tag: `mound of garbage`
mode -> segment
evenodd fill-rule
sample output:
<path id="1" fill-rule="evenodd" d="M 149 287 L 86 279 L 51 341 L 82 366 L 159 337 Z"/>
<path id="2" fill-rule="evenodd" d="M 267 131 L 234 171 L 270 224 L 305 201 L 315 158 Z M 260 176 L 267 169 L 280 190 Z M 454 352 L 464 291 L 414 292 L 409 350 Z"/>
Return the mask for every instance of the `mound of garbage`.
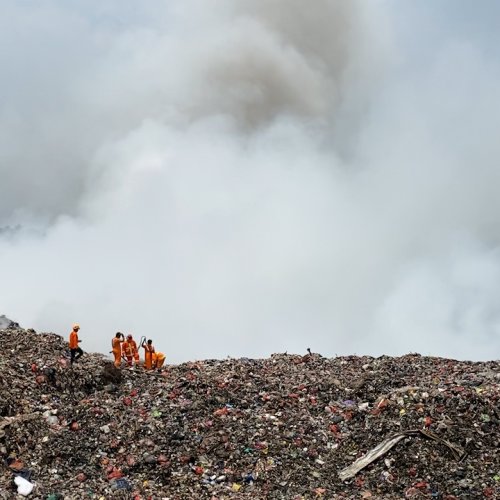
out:
<path id="1" fill-rule="evenodd" d="M 4 315 L 0 315 L 0 330 L 5 329 L 7 329 L 13 327 L 19 327 L 19 324 L 9 319 Z"/>
<path id="2" fill-rule="evenodd" d="M 40 334 L 11 325 L 0 333 L 0 498 L 81 499 L 85 498 L 182 499 L 300 499 L 323 498 L 367 499 L 436 498 L 442 500 L 500 498 L 500 362 L 464 362 L 415 354 L 398 357 L 337 357 L 332 360 L 311 352 L 304 355 L 276 354 L 267 359 L 206 360 L 166 366 L 162 372 L 117 368 L 103 355 L 87 353 L 71 368 L 66 339 L 50 333 Z"/>

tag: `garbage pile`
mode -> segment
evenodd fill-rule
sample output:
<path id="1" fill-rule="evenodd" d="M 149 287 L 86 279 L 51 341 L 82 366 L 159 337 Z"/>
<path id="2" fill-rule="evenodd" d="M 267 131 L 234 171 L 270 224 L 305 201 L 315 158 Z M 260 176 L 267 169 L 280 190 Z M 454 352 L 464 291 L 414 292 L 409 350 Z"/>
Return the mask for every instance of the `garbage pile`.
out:
<path id="1" fill-rule="evenodd" d="M 11 320 L 4 315 L 0 315 L 0 330 L 5 329 L 7 329 L 13 327 L 19 327 L 19 324 Z"/>
<path id="2" fill-rule="evenodd" d="M 437 498 L 442 500 L 500 498 L 500 362 L 465 362 L 413 354 L 400 357 L 340 357 L 329 359 L 313 353 L 302 355 L 276 354 L 267 359 L 206 360 L 167 366 L 162 372 L 115 368 L 105 356 L 87 353 L 71 368 L 66 340 L 54 334 L 41 334 L 12 327 L 0 333 L 0 498 L 81 499 L 85 498 L 180 499 L 304 499 L 323 498 L 368 499 Z"/>

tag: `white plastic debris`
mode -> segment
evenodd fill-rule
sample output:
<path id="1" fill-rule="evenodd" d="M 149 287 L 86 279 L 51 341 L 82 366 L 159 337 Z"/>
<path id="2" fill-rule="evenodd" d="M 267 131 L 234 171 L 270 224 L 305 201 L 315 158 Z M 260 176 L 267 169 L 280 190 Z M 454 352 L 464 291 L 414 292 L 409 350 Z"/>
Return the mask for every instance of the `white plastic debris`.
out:
<path id="1" fill-rule="evenodd" d="M 34 484 L 33 484 L 22 477 L 20 476 L 16 476 L 14 480 L 14 481 L 18 488 L 18 494 L 25 496 L 28 496 L 32 491 L 34 487 Z"/>

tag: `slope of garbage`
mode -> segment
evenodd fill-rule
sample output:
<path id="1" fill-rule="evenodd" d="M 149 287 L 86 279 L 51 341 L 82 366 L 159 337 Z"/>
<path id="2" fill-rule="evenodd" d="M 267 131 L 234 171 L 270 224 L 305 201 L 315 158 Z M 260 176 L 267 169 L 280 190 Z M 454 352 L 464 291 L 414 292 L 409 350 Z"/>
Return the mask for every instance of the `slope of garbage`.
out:
<path id="1" fill-rule="evenodd" d="M 302 355 L 276 354 L 267 359 L 206 360 L 167 366 L 163 372 L 146 372 L 142 368 L 118 369 L 103 355 L 86 353 L 73 367 L 69 366 L 66 340 L 54 334 L 41 334 L 12 325 L 0 333 L 0 499 L 29 497 L 49 500 L 94 498 L 171 499 L 368 499 L 434 498 L 446 500 L 500 498 L 500 362 L 465 362 L 411 354 L 401 357 L 337 357 L 331 360 L 313 352 Z"/>
<path id="2" fill-rule="evenodd" d="M 16 323 L 8 318 L 4 315 L 0 315 L 0 330 L 1 330 L 13 327 L 19 327 L 19 324 Z"/>

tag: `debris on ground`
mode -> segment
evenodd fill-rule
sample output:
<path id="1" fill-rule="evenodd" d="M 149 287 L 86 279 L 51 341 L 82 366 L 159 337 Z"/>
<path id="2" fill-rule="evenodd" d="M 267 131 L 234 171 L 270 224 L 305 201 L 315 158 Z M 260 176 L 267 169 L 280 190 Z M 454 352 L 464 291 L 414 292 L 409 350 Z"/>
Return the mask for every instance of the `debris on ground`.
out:
<path id="1" fill-rule="evenodd" d="M 391 449 L 400 441 L 406 437 L 422 435 L 443 444 L 451 450 L 457 460 L 462 460 L 465 456 L 465 452 L 459 447 L 450 443 L 431 432 L 423 429 L 418 429 L 414 430 L 409 430 L 396 434 L 385 440 L 374 448 L 358 459 L 350 466 L 340 471 L 339 475 L 340 479 L 344 481 L 353 477 L 361 470 L 385 454 Z"/>
<path id="2" fill-rule="evenodd" d="M 166 366 L 163 372 L 116 368 L 106 356 L 87 353 L 71 368 L 66 339 L 50 333 L 40 334 L 11 325 L 0 333 L 0 499 L 27 497 L 45 499 L 105 498 L 160 499 L 289 499 L 436 498 L 441 500 L 500 498 L 500 362 L 468 362 L 411 354 L 400 357 L 347 356 L 328 359 L 312 352 L 304 355 L 276 354 L 267 359 L 204 360 Z"/>

